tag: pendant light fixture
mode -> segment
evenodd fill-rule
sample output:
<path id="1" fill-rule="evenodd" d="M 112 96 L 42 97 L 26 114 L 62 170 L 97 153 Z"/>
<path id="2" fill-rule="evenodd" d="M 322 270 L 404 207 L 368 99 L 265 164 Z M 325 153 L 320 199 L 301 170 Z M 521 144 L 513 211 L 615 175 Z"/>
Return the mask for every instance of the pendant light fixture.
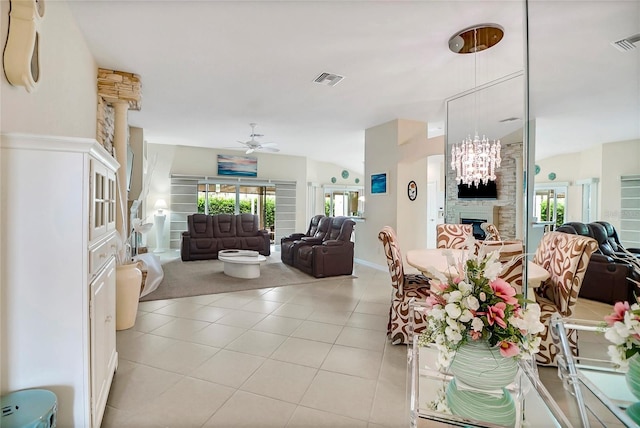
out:
<path id="1" fill-rule="evenodd" d="M 480 183 L 487 184 L 488 181 L 496 179 L 495 171 L 501 165 L 501 147 L 500 140 L 490 140 L 484 135 L 480 139 L 477 124 L 478 119 L 477 98 L 477 56 L 478 52 L 492 47 L 502 39 L 504 33 L 502 28 L 495 24 L 484 24 L 465 29 L 449 39 L 449 49 L 458 54 L 474 54 L 474 138 L 470 135 L 461 142 L 452 146 L 451 157 L 451 168 L 456 171 L 456 180 L 458 184 L 473 185 L 477 187 Z"/>

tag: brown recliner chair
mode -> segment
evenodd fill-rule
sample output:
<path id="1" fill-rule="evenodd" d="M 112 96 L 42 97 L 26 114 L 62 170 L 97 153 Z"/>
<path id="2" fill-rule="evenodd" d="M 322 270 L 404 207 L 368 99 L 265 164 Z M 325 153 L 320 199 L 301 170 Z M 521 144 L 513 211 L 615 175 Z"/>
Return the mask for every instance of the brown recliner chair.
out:
<path id="1" fill-rule="evenodd" d="M 260 229 L 258 216 L 251 214 L 240 214 L 236 216 L 236 235 L 240 243 L 240 249 L 251 250 L 257 251 L 261 254 L 266 256 L 270 255 L 270 240 L 269 231 L 264 229 Z"/>
<path id="2" fill-rule="evenodd" d="M 611 256 L 612 252 L 607 240 L 607 233 L 604 226 L 598 223 L 585 224 L 580 222 L 568 222 L 557 228 L 556 231 L 590 237 L 596 240 L 598 244 L 598 250 L 591 255 L 579 294 L 579 297 L 611 304 L 623 300 L 635 301 L 634 293 L 638 293 L 637 287 L 630 279 L 640 280 L 630 264 L 619 260 Z"/>
<path id="3" fill-rule="evenodd" d="M 211 254 L 217 254 L 218 247 L 217 242 L 213 235 L 213 221 L 212 216 L 204 214 L 195 214 L 187 216 L 188 231 L 182 233 L 181 258 L 183 261 L 194 260 L 201 260 L 212 259 Z"/>
<path id="4" fill-rule="evenodd" d="M 619 239 L 617 232 L 611 223 L 603 221 L 597 221 L 597 223 L 603 226 L 605 230 L 607 237 L 607 245 L 610 246 L 612 251 L 618 255 L 624 258 L 631 256 L 627 253 L 629 253 L 636 258 L 640 258 L 640 248 L 627 248 L 622 245 Z"/>
<path id="5" fill-rule="evenodd" d="M 294 252 L 294 242 L 300 240 L 304 237 L 312 237 L 316 234 L 321 219 L 325 217 L 324 215 L 317 215 L 311 218 L 308 229 L 307 229 L 306 233 L 295 233 L 281 238 L 281 259 L 283 263 L 293 266 Z"/>
<path id="6" fill-rule="evenodd" d="M 352 219 L 342 216 L 330 218 L 330 229 L 321 242 L 314 241 L 313 238 L 302 238 L 294 256 L 294 266 L 299 269 L 312 275 L 317 278 L 341 275 L 349 275 L 353 272 L 354 244 L 351 240 L 352 233 L 355 223 Z"/>

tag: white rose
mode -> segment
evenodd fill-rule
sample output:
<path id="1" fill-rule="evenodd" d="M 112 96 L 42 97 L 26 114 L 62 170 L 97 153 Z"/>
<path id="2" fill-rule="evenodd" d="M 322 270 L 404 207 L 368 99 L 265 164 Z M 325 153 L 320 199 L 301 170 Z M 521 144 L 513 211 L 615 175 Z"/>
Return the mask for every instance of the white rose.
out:
<path id="1" fill-rule="evenodd" d="M 462 336 L 460 332 L 450 327 L 445 328 L 445 333 L 447 337 L 451 343 L 455 344 L 459 343 L 462 339 Z"/>
<path id="2" fill-rule="evenodd" d="M 467 296 L 471 293 L 473 289 L 473 285 L 470 284 L 465 281 L 461 281 L 458 285 L 458 289 L 459 289 L 463 296 Z"/>
<path id="3" fill-rule="evenodd" d="M 462 312 L 460 307 L 456 304 L 454 303 L 450 303 L 445 306 L 445 310 L 448 316 L 454 319 L 456 319 L 460 316 Z"/>
<path id="4" fill-rule="evenodd" d="M 480 318 L 476 317 L 472 319 L 471 325 L 473 330 L 477 332 L 478 332 L 482 331 L 484 327 L 484 323 L 483 322 Z"/>
<path id="5" fill-rule="evenodd" d="M 474 311 L 478 309 L 480 305 L 478 300 L 475 296 L 471 295 L 465 298 L 464 302 L 466 307 Z"/>
<path id="6" fill-rule="evenodd" d="M 623 323 L 619 322 L 615 322 L 614 325 L 605 332 L 605 338 L 616 345 L 621 345 L 625 343 L 628 336 L 628 332 L 625 327 Z M 619 328 L 619 326 L 623 328 Z"/>
<path id="7" fill-rule="evenodd" d="M 462 300 L 462 296 L 463 297 L 461 292 L 457 290 L 455 290 L 451 292 L 449 297 L 448 302 L 459 302 Z"/>
<path id="8" fill-rule="evenodd" d="M 465 323 L 469 322 L 473 317 L 474 319 L 472 312 L 467 309 L 465 309 L 462 313 L 460 317 L 458 319 L 461 323 Z"/>

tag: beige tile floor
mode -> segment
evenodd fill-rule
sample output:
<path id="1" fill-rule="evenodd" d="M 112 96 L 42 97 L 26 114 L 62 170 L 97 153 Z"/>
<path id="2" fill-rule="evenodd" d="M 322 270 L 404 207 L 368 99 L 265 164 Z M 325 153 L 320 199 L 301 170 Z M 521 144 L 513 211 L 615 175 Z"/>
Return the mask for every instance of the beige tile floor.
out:
<path id="1" fill-rule="evenodd" d="M 406 402 L 406 346 L 391 346 L 385 338 L 390 290 L 389 273 L 356 264 L 354 274 L 357 278 L 336 278 L 308 284 L 141 303 L 134 328 L 117 332 L 119 367 L 112 385 L 102 427 L 408 427 L 408 406 Z M 579 303 L 579 317 L 601 319 L 609 310 L 608 306 L 586 301 Z M 550 368 L 541 372 L 541 376 L 558 395 L 565 392 Z M 178 255 L 171 252 L 161 255 L 164 260 Z"/>

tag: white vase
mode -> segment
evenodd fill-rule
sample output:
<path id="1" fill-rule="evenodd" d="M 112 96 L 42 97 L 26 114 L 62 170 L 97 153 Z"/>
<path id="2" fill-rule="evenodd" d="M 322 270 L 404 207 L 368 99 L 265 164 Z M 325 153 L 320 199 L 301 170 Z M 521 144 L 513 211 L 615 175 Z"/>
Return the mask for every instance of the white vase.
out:
<path id="1" fill-rule="evenodd" d="M 142 281 L 142 273 L 137 263 L 121 265 L 116 267 L 116 330 L 122 330 L 130 328 L 134 326 L 137 312 Z"/>

